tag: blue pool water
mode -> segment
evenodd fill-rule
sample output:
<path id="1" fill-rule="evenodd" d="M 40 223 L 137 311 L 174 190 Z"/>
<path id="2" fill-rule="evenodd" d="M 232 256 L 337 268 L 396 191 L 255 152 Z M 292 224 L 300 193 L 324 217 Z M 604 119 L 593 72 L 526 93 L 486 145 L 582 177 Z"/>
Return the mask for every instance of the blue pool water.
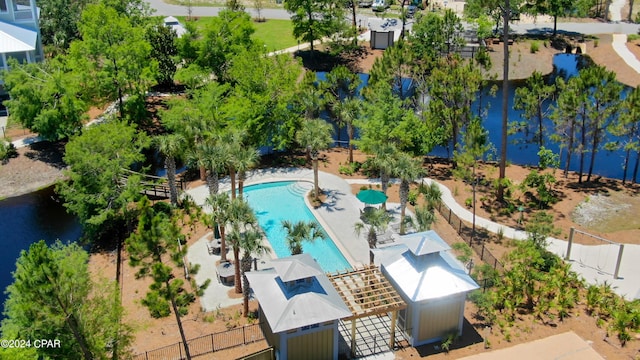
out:
<path id="1" fill-rule="evenodd" d="M 296 186 L 297 182 L 291 181 L 285 182 L 275 182 L 249 186 L 244 189 L 244 196 L 257 215 L 259 224 L 265 232 L 270 244 L 278 258 L 287 257 L 291 255 L 286 244 L 286 233 L 281 224 L 284 219 L 293 222 L 304 220 L 318 222 L 305 204 L 301 186 Z M 305 242 L 303 246 L 303 252 L 312 256 L 327 273 L 352 268 L 331 239 L 327 237 L 322 240 L 317 240 L 313 243 Z"/>

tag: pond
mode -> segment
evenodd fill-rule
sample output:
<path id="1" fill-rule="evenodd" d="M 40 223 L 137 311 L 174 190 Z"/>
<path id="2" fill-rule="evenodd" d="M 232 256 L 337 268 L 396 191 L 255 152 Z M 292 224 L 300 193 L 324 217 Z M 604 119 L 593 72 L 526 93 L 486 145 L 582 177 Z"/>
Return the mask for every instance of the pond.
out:
<path id="1" fill-rule="evenodd" d="M 12 273 L 15 269 L 15 263 L 22 250 L 27 250 L 31 244 L 43 239 L 48 243 L 52 243 L 59 239 L 64 242 L 77 240 L 81 235 L 81 228 L 76 218 L 68 214 L 56 196 L 52 188 L 48 188 L 39 191 L 16 197 L 10 198 L 0 201 L 0 242 L 2 249 L 0 256 L 0 288 L 2 292 L 0 296 L 4 308 L 5 296 L 4 289 L 13 282 Z"/>
<path id="2" fill-rule="evenodd" d="M 497 85 L 497 93 L 492 97 L 484 95 L 482 107 L 487 106 L 487 113 L 483 123 L 489 134 L 489 139 L 495 148 L 492 157 L 496 161 L 500 146 L 500 142 L 502 118 L 501 110 L 502 102 L 502 89 L 501 82 L 491 83 L 490 86 Z M 538 145 L 526 144 L 522 134 L 514 134 L 509 136 L 507 159 L 511 163 L 521 165 L 538 165 Z M 614 151 L 600 150 L 596 156 L 596 162 L 594 168 L 594 173 L 605 177 L 622 179 L 623 170 L 624 152 L 620 150 Z M 588 66 L 590 59 L 586 56 L 570 54 L 556 54 L 553 60 L 554 72 L 546 77 L 548 82 L 553 82 L 557 76 L 567 77 L 575 76 L 580 68 Z M 516 89 L 525 85 L 524 79 L 517 81 L 510 81 L 509 88 L 509 121 L 521 121 L 522 111 L 513 109 L 514 97 Z M 443 157 L 449 157 L 449 153 L 445 147 L 436 147 L 429 155 Z M 560 149 L 558 144 L 545 139 L 545 147 L 558 154 Z M 579 166 L 577 155 L 572 160 L 570 170 L 577 171 Z M 347 140 L 346 131 L 343 127 L 338 133 L 337 140 Z M 359 74 L 364 87 L 369 79 L 368 74 Z M 551 120 L 547 118 L 544 125 L 547 130 L 552 130 Z M 318 73 L 318 79 L 323 81 L 326 77 L 326 73 Z M 403 82 L 408 88 L 412 85 L 410 80 L 404 78 Z M 613 136 L 608 136 L 603 143 L 614 140 Z M 589 161 L 590 153 L 586 153 L 585 164 Z M 477 112 L 478 105 L 477 101 L 473 106 Z M 625 86 L 624 93 L 631 88 Z M 629 161 L 636 161 L 634 157 Z M 561 165 L 565 164 L 563 158 Z M 326 114 L 322 114 L 325 119 Z"/>

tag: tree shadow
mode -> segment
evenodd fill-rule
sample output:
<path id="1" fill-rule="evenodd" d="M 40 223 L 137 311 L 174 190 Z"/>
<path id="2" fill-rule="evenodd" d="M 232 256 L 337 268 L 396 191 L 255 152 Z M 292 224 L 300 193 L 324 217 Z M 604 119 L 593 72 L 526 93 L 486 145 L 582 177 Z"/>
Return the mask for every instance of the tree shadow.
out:
<path id="1" fill-rule="evenodd" d="M 304 67 L 313 71 L 323 71 L 328 72 L 337 66 L 341 65 L 345 66 L 353 72 L 361 72 L 362 70 L 359 64 L 363 58 L 370 54 L 370 52 L 368 48 L 364 46 L 359 46 L 355 47 L 346 47 L 335 52 L 330 51 L 330 47 L 328 51 L 310 50 L 299 50 L 294 53 L 294 56 L 301 59 Z"/>
<path id="2" fill-rule="evenodd" d="M 63 160 L 66 142 L 55 142 L 43 141 L 29 145 L 27 150 L 23 155 L 30 159 L 36 161 L 40 161 L 45 163 L 58 169 L 63 169 L 67 167 Z"/>

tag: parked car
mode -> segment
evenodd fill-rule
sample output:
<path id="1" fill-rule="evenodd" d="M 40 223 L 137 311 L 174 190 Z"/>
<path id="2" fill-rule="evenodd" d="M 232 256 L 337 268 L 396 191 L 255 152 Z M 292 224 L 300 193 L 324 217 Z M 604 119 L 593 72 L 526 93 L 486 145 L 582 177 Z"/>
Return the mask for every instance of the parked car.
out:
<path id="1" fill-rule="evenodd" d="M 373 0 L 372 6 L 372 10 L 377 11 L 383 11 L 390 7 L 386 0 Z"/>
<path id="2" fill-rule="evenodd" d="M 371 7 L 373 3 L 373 0 L 359 0 L 358 5 L 358 7 L 364 8 L 369 7 Z"/>

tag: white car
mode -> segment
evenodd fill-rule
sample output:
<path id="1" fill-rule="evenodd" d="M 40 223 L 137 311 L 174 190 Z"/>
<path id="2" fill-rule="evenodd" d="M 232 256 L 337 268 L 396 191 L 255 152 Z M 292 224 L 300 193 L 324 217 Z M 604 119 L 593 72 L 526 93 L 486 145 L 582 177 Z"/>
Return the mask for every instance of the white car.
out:
<path id="1" fill-rule="evenodd" d="M 389 8 L 389 4 L 385 1 L 387 0 L 374 0 L 372 6 L 372 10 L 377 11 L 383 11 Z"/>

